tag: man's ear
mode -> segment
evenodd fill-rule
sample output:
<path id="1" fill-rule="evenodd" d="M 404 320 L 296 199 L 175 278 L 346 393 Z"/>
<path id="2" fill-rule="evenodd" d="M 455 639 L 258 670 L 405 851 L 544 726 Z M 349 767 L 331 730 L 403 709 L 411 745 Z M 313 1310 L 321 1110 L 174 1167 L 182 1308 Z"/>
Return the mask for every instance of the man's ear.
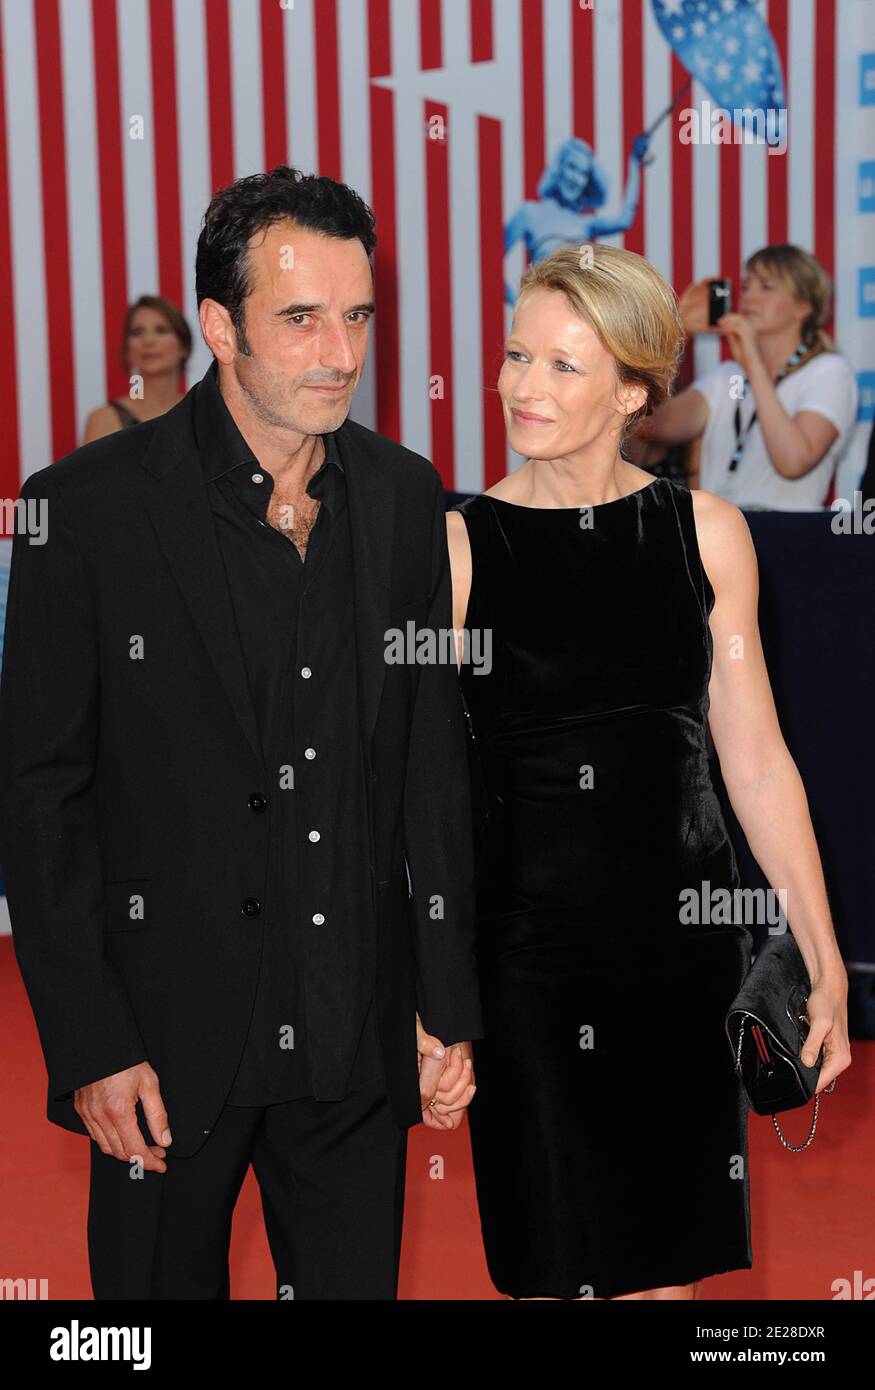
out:
<path id="1" fill-rule="evenodd" d="M 203 337 L 207 345 L 219 361 L 226 365 L 232 361 L 237 351 L 236 334 L 227 309 L 216 301 L 211 299 L 204 299 L 199 306 L 199 319 Z"/>

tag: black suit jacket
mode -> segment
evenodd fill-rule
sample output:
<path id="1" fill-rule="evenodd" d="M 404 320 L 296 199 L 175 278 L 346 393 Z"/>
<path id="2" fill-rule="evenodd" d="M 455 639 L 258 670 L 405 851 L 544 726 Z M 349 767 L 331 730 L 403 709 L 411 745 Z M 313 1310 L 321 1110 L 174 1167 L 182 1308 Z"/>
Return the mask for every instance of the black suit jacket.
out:
<path id="1" fill-rule="evenodd" d="M 263 918 L 251 908 L 265 896 L 269 821 L 256 794 L 269 792 L 242 653 L 191 426 L 197 385 L 165 415 L 84 446 L 26 479 L 21 496 L 45 507 L 49 539 L 39 546 L 18 531 L 14 538 L 0 703 L 0 848 L 17 956 L 34 1012 L 49 1074 L 48 1117 L 66 1129 L 87 1132 L 73 1108 L 73 1089 L 148 1059 L 158 1074 L 178 1157 L 197 1152 L 220 1113 L 240 1058 L 254 997 Z M 375 935 L 377 1028 L 393 1115 L 401 1128 L 421 1120 L 414 1015 L 446 1044 L 483 1035 L 474 946 L 474 891 L 466 739 L 458 675 L 452 664 L 387 664 L 384 635 L 392 627 L 452 628 L 451 588 L 441 479 L 428 460 L 348 419 L 335 435 L 346 470 L 354 560 L 360 727 L 367 773 L 371 868 L 370 924 Z M 147 905 L 143 920 L 131 920 L 129 901 L 141 893 Z"/>

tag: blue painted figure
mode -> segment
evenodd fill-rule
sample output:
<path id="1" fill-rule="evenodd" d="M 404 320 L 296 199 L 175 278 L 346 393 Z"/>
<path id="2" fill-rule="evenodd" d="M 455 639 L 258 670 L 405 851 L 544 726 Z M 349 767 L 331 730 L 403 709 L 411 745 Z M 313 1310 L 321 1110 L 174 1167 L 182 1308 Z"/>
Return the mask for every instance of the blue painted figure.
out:
<path id="1" fill-rule="evenodd" d="M 650 135 L 646 131 L 636 138 L 630 152 L 623 205 L 614 217 L 594 215 L 607 199 L 609 188 L 607 174 L 588 143 L 575 136 L 563 142 L 538 184 L 538 199 L 523 202 L 505 227 L 504 257 L 522 239 L 532 262 L 539 260 L 563 245 L 589 241 L 628 229 L 637 216 L 640 188 L 640 167 L 647 155 Z M 505 300 L 512 306 L 516 300 L 515 292 L 505 281 Z"/>

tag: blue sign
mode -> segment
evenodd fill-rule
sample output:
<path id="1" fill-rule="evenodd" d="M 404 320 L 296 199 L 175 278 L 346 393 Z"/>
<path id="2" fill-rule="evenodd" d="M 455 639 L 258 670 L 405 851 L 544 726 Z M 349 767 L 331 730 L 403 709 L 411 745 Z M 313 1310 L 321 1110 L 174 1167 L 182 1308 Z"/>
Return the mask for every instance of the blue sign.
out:
<path id="1" fill-rule="evenodd" d="M 858 373 L 859 403 L 858 420 L 863 421 L 872 421 L 875 417 L 875 371 L 865 371 Z"/>
<path id="2" fill-rule="evenodd" d="M 858 313 L 860 317 L 875 317 L 875 266 L 861 266 L 859 269 L 858 280 L 859 294 Z"/>
<path id="3" fill-rule="evenodd" d="M 875 161 L 861 161 L 858 166 L 858 212 L 875 212 Z"/>

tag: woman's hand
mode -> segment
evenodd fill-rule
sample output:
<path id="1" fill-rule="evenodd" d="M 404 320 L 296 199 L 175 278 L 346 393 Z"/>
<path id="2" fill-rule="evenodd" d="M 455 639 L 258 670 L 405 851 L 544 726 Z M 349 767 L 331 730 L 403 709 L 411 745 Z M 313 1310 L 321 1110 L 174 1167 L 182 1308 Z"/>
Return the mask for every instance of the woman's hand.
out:
<path id="1" fill-rule="evenodd" d="M 812 987 L 808 1000 L 807 1009 L 810 1025 L 808 1036 L 800 1051 L 802 1061 L 807 1065 L 814 1065 L 822 1043 L 824 1048 L 824 1058 L 815 1094 L 820 1093 L 842 1072 L 852 1064 L 848 1035 L 847 1008 L 847 977 L 845 973 L 844 984 L 839 980 L 822 981 Z"/>
<path id="2" fill-rule="evenodd" d="M 687 336 L 700 333 L 716 334 L 719 330 L 714 326 L 710 325 L 708 320 L 710 295 L 709 290 L 709 277 L 690 284 L 679 297 L 678 306 L 683 325 Z"/>
<path id="3" fill-rule="evenodd" d="M 721 316 L 717 322 L 716 329 L 727 337 L 732 356 L 742 367 L 746 375 L 750 377 L 752 368 L 763 365 L 754 330 L 749 319 L 736 312 L 731 312 Z"/>

